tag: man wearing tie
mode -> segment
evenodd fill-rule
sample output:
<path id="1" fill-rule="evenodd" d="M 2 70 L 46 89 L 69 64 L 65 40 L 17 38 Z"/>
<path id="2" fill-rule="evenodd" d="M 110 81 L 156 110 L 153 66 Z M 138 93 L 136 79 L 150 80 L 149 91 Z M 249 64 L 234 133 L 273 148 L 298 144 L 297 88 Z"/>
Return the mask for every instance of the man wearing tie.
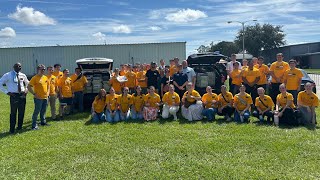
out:
<path id="1" fill-rule="evenodd" d="M 17 130 L 21 130 L 22 128 L 25 110 L 26 100 L 26 96 L 28 92 L 27 88 L 26 87 L 28 86 L 29 82 L 25 74 L 21 73 L 21 63 L 15 63 L 13 67 L 14 70 L 7 73 L 2 76 L 0 80 L 0 90 L 4 93 L 10 96 L 10 105 L 11 109 L 10 116 L 10 133 L 14 133 L 15 131 L 16 121 L 17 111 L 18 113 L 18 123 Z M 4 83 L 6 86 L 6 88 L 3 87 Z"/>

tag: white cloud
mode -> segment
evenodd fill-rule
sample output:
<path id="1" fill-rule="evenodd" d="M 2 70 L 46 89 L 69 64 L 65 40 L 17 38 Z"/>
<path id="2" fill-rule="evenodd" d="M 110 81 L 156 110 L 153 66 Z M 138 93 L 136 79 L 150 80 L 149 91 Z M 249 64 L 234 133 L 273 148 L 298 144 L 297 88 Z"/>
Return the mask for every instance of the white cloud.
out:
<path id="1" fill-rule="evenodd" d="M 159 9 L 150 11 L 149 15 L 149 19 L 158 19 L 166 16 L 167 14 L 175 12 L 179 10 L 180 9 L 174 8 L 162 8 L 164 9 Z"/>
<path id="2" fill-rule="evenodd" d="M 10 27 L 6 27 L 0 30 L 0 38 L 12 38 L 16 37 L 16 33 L 15 30 Z"/>
<path id="3" fill-rule="evenodd" d="M 199 10 L 187 9 L 183 9 L 173 13 L 169 13 L 165 18 L 166 20 L 179 23 L 184 23 L 197 20 L 199 19 L 208 17 L 205 13 Z"/>
<path id="4" fill-rule="evenodd" d="M 162 28 L 158 26 L 152 26 L 148 28 L 153 31 L 158 31 L 162 30 Z"/>
<path id="5" fill-rule="evenodd" d="M 55 25 L 56 23 L 56 21 L 43 13 L 39 11 L 36 11 L 34 8 L 30 7 L 20 7 L 20 5 L 19 4 L 16 8 L 16 12 L 13 13 L 8 15 L 9 18 L 22 22 L 24 24 L 36 26 L 45 25 Z"/>
<path id="6" fill-rule="evenodd" d="M 100 32 L 99 32 L 92 34 L 93 37 L 100 41 L 102 41 L 106 40 L 106 35 Z"/>
<path id="7" fill-rule="evenodd" d="M 113 33 L 121 33 L 130 34 L 132 31 L 129 26 L 125 25 L 118 25 L 120 26 L 113 27 Z"/>

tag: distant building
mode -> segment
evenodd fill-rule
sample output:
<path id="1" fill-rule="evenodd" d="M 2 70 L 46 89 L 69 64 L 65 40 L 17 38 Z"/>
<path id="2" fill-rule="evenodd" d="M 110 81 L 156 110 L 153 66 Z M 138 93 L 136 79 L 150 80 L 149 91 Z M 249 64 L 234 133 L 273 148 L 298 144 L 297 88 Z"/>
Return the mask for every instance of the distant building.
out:
<path id="1" fill-rule="evenodd" d="M 315 42 L 313 43 L 309 43 L 293 45 L 284 46 L 282 47 L 269 50 L 262 51 L 262 54 L 265 58 L 266 63 L 271 63 L 275 61 L 276 59 L 276 54 L 281 52 L 284 56 L 285 61 L 287 61 L 293 58 L 297 60 L 298 62 L 298 66 L 301 68 L 305 69 L 309 68 L 314 69 L 319 69 L 320 67 L 320 42 Z"/>
<path id="2" fill-rule="evenodd" d="M 149 63 L 152 61 L 159 63 L 159 59 L 164 59 L 168 65 L 169 63 L 169 59 L 176 57 L 183 61 L 186 57 L 186 42 L 170 42 L 166 43 L 152 43 L 130 44 L 121 44 L 99 45 L 81 45 L 59 46 L 31 47 L 0 48 L 0 76 L 12 69 L 13 64 L 16 62 L 21 62 L 23 67 L 23 72 L 29 76 L 34 75 L 36 71 L 37 64 L 43 64 L 47 66 L 56 64 L 57 63 L 61 64 L 63 69 L 67 68 L 73 73 L 76 66 L 75 61 L 82 58 L 95 57 L 101 57 L 113 59 L 114 63 L 113 67 L 119 67 L 120 64 L 128 63 L 132 64 L 137 62 L 142 63 Z"/>

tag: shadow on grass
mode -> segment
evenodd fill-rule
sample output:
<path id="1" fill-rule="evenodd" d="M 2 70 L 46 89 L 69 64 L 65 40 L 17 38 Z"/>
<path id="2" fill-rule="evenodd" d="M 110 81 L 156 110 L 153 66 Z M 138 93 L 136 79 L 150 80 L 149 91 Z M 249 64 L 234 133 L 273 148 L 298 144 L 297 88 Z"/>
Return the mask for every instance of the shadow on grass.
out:
<path id="1" fill-rule="evenodd" d="M 20 130 L 15 130 L 15 134 L 14 132 L 13 134 L 8 131 L 9 132 L 6 132 L 0 133 L 0 139 L 5 138 L 9 136 L 13 136 L 18 134 L 22 134 L 24 133 L 32 130 L 31 127 L 32 123 L 33 122 L 29 121 L 25 123 L 24 122 L 22 129 Z M 8 128 L 9 130 L 9 127 Z"/>

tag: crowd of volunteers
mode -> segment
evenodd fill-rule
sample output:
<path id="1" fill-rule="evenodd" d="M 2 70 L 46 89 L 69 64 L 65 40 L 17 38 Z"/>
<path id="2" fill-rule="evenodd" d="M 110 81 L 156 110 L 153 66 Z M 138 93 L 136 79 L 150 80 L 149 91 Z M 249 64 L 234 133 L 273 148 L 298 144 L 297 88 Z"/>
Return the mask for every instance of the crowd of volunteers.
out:
<path id="1" fill-rule="evenodd" d="M 225 121 L 248 122 L 250 116 L 254 116 L 261 121 L 273 122 L 277 125 L 282 124 L 292 125 L 307 124 L 316 124 L 316 116 L 315 109 L 319 104 L 319 99 L 313 91 L 314 85 L 307 82 L 301 92 L 302 72 L 296 66 L 296 61 L 292 59 L 287 62 L 283 61 L 283 55 L 279 53 L 276 61 L 271 64 L 270 68 L 264 64 L 264 57 L 258 57 L 248 61 L 244 59 L 241 63 L 236 60 L 235 54 L 231 54 L 231 61 L 227 63 L 226 68 L 229 78 L 229 88 L 225 85 L 221 85 L 221 94 L 213 93 L 213 87 L 207 86 L 205 94 L 201 96 L 195 89 L 196 74 L 184 59 L 180 64 L 178 58 L 171 59 L 168 65 L 164 60 L 160 60 L 159 66 L 154 62 L 147 64 L 124 64 L 112 71 L 110 79 L 110 89 L 101 89 L 92 103 L 92 122 L 96 123 L 106 121 L 111 123 L 130 120 L 142 120 L 151 121 L 156 120 L 161 116 L 164 120 L 169 118 L 177 120 L 180 112 L 183 118 L 189 121 L 201 120 L 205 118 L 210 121 L 215 120 L 215 115 L 224 116 Z M 15 63 L 12 71 L 3 75 L 0 81 L 0 90 L 10 96 L 11 111 L 10 116 L 10 133 L 14 133 L 16 129 L 16 117 L 18 113 L 18 121 L 17 130 L 21 130 L 23 123 L 27 93 L 34 95 L 34 111 L 32 117 L 32 130 L 39 129 L 37 121 L 40 114 L 40 125 L 44 126 L 49 125 L 45 117 L 47 106 L 50 105 L 51 115 L 52 120 L 62 120 L 66 115 L 84 111 L 83 102 L 84 90 L 88 81 L 80 68 L 75 68 L 75 72 L 71 76 L 68 69 L 61 71 L 61 64 L 46 67 L 41 64 L 37 66 L 37 74 L 29 80 L 21 71 L 21 63 Z M 59 99 L 59 112 L 57 116 L 56 103 Z M 126 81 L 120 81 L 121 77 L 125 77 Z"/>

